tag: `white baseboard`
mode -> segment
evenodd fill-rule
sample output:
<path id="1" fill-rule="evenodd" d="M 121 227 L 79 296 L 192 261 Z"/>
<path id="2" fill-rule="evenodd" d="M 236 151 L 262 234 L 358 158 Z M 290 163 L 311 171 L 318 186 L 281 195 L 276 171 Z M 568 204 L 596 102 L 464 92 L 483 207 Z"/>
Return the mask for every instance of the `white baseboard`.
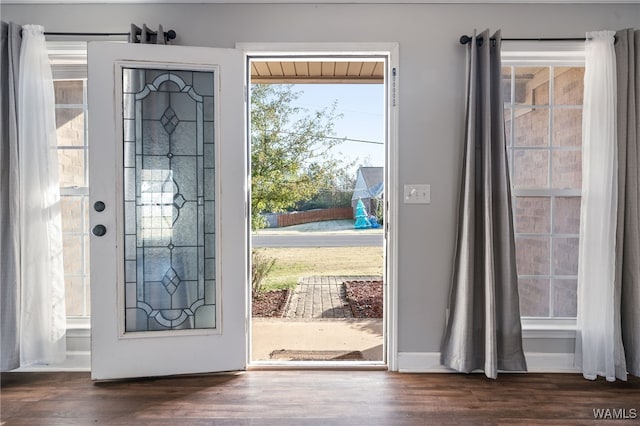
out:
<path id="1" fill-rule="evenodd" d="M 579 369 L 574 366 L 574 353 L 526 353 L 526 357 L 529 373 L 580 373 Z M 440 365 L 440 352 L 400 352 L 398 356 L 398 371 L 402 373 L 454 373 L 455 371 L 447 367 Z M 90 351 L 69 351 L 64 363 L 53 365 L 32 366 L 18 369 L 13 371 L 22 372 L 49 371 L 90 371 Z"/>
<path id="2" fill-rule="evenodd" d="M 88 324 L 74 324 L 67 328 L 66 341 L 67 352 L 65 361 L 59 364 L 41 365 L 34 365 L 11 370 L 14 372 L 48 372 L 71 371 L 89 372 L 91 367 L 90 342 L 91 342 L 90 331 Z"/>
<path id="3" fill-rule="evenodd" d="M 26 367 L 22 367 L 11 371 L 14 372 L 90 372 L 91 364 L 90 351 L 67 351 L 67 355 L 64 362 L 58 364 L 44 365 L 35 365 Z"/>
<path id="4" fill-rule="evenodd" d="M 90 371 L 91 360 L 90 349 L 90 331 L 88 327 L 76 327 L 67 329 L 67 359 L 62 363 L 54 365 L 43 365 L 26 367 L 15 370 L 20 372 L 45 371 Z M 579 373 L 580 369 L 574 367 L 574 353 L 557 353 L 525 352 L 529 372 L 542 373 Z M 440 352 L 399 352 L 397 356 L 398 371 L 402 373 L 451 373 L 455 371 L 440 364 Z"/>
<path id="5" fill-rule="evenodd" d="M 398 352 L 398 371 L 402 373 L 450 373 L 455 371 L 440 364 L 440 352 Z"/>
<path id="6" fill-rule="evenodd" d="M 578 373 L 581 371 L 574 366 L 574 353 L 525 353 L 529 373 Z M 398 355 L 398 371 L 402 373 L 451 373 L 455 371 L 440 364 L 440 352 L 400 352 Z"/>
<path id="7" fill-rule="evenodd" d="M 542 373 L 578 373 L 582 372 L 579 368 L 575 367 L 574 362 L 575 357 L 574 353 L 529 353 L 525 352 L 528 370 L 529 372 Z"/>

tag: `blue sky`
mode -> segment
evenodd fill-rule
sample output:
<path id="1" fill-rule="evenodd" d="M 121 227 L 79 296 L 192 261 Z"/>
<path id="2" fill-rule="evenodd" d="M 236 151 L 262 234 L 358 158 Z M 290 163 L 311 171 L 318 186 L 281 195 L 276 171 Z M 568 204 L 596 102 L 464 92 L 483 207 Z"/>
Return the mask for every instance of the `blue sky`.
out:
<path id="1" fill-rule="evenodd" d="M 344 116 L 335 122 L 335 132 L 337 137 L 378 142 L 384 142 L 384 84 L 296 84 L 293 89 L 303 92 L 295 104 L 307 109 L 311 112 L 330 106 L 336 100 L 337 106 L 336 112 Z M 334 148 L 337 157 L 344 157 L 347 162 L 357 160 L 356 165 L 384 166 L 384 145 L 346 141 Z"/>

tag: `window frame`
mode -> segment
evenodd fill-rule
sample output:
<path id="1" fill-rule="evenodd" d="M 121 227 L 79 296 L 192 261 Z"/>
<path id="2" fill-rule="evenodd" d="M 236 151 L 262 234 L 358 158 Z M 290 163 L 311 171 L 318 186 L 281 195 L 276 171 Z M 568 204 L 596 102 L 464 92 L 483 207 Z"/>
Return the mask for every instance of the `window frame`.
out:
<path id="1" fill-rule="evenodd" d="M 562 41 L 558 42 L 544 41 L 506 41 L 502 43 L 501 52 L 502 67 L 511 67 L 511 93 L 514 93 L 515 80 L 513 75 L 516 67 L 545 67 L 554 69 L 558 67 L 584 67 L 585 61 L 584 42 Z M 539 317 L 521 316 L 521 320 L 524 338 L 573 338 L 576 326 L 576 317 Z M 517 189 L 512 186 L 512 198 L 515 202 L 515 197 L 550 197 L 550 219 L 554 216 L 554 204 L 553 199 L 557 197 L 581 197 L 581 190 L 552 188 L 552 158 L 549 158 L 549 168 L 548 175 L 550 189 Z M 574 239 L 575 234 L 555 234 L 551 220 L 548 234 L 542 235 L 549 238 L 550 268 L 553 261 L 553 238 L 566 236 Z M 512 113 L 510 125 L 514 127 L 515 109 L 520 108 L 532 107 L 527 104 L 514 104 L 513 101 L 505 105 Z M 577 151 L 576 147 L 556 147 L 546 146 L 548 152 L 559 151 Z M 554 93 L 555 74 L 549 76 L 549 94 Z M 548 109 L 550 116 L 550 120 L 556 105 L 550 100 L 549 104 L 544 107 Z M 512 164 L 514 150 L 508 146 L 509 164 Z M 545 148 L 518 147 L 517 150 L 539 150 Z M 550 287 L 555 276 L 552 268 L 549 272 Z M 551 316 L 554 301 L 550 300 L 549 307 Z M 519 275 L 519 278 L 537 277 L 539 276 Z M 562 105 L 560 109 L 578 109 Z M 523 233 L 518 235 L 526 236 L 530 235 L 541 236 L 540 234 L 527 234 Z M 550 125 L 548 132 L 552 135 L 553 129 Z M 512 128 L 507 130 L 513 135 Z M 550 291 L 549 298 L 553 297 Z"/>
<path id="2" fill-rule="evenodd" d="M 66 314 L 67 322 L 67 329 L 84 329 L 89 327 L 90 313 L 89 285 L 87 284 L 89 277 L 88 267 L 89 263 L 89 244 L 88 201 L 89 192 L 88 159 L 88 129 L 87 74 L 87 43 L 83 41 L 47 41 L 47 47 L 52 73 L 53 81 L 76 81 L 81 80 L 83 84 L 83 95 L 82 104 L 56 104 L 56 109 L 68 108 L 81 109 L 84 118 L 83 129 L 83 145 L 56 145 L 56 153 L 60 150 L 82 150 L 84 182 L 84 186 L 60 186 L 60 197 L 80 197 L 81 201 L 80 220 L 80 231 L 63 232 L 63 237 L 69 236 L 79 238 L 81 242 L 81 260 L 82 270 L 78 273 L 69 273 L 65 271 L 65 283 L 67 278 L 83 278 L 83 313 L 79 315 L 72 315 Z"/>

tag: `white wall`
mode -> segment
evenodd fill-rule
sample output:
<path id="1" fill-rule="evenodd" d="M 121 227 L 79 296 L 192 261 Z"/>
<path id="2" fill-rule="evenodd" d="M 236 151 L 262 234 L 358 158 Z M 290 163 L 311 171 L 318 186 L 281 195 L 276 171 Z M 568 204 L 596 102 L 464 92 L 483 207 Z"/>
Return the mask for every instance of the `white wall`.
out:
<path id="1" fill-rule="evenodd" d="M 431 205 L 399 205 L 399 351 L 410 353 L 438 353 L 444 323 L 454 242 L 457 194 L 462 139 L 465 49 L 457 42 L 461 34 L 468 34 L 474 29 L 502 29 L 503 37 L 583 37 L 586 31 L 604 29 L 615 30 L 640 25 L 640 4 L 614 5 L 518 5 L 498 4 L 482 5 L 440 4 L 370 5 L 338 4 L 268 5 L 228 4 L 188 5 L 151 4 L 145 5 L 2 5 L 2 19 L 23 24 L 34 23 L 43 24 L 48 31 L 102 31 L 127 32 L 131 22 L 153 27 L 160 23 L 167 29 L 173 29 L 179 34 L 174 44 L 233 47 L 238 42 L 398 42 L 400 46 L 399 139 L 399 191 L 404 183 L 431 183 Z M 536 352 L 572 352 L 572 342 L 533 339 L 525 343 L 525 349 Z"/>

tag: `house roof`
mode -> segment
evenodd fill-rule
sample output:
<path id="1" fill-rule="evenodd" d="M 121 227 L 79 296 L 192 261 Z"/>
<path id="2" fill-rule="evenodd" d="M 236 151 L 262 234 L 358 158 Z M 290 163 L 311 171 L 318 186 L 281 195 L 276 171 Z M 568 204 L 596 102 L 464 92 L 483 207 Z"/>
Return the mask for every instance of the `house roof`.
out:
<path id="1" fill-rule="evenodd" d="M 356 186 L 353 193 L 352 200 L 360 198 L 370 198 L 379 197 L 384 191 L 384 167 L 360 167 L 358 170 L 358 176 L 356 180 Z"/>
<path id="2" fill-rule="evenodd" d="M 362 175 L 367 186 L 369 188 L 373 187 L 379 183 L 384 181 L 384 167 L 360 167 L 359 170 Z"/>

